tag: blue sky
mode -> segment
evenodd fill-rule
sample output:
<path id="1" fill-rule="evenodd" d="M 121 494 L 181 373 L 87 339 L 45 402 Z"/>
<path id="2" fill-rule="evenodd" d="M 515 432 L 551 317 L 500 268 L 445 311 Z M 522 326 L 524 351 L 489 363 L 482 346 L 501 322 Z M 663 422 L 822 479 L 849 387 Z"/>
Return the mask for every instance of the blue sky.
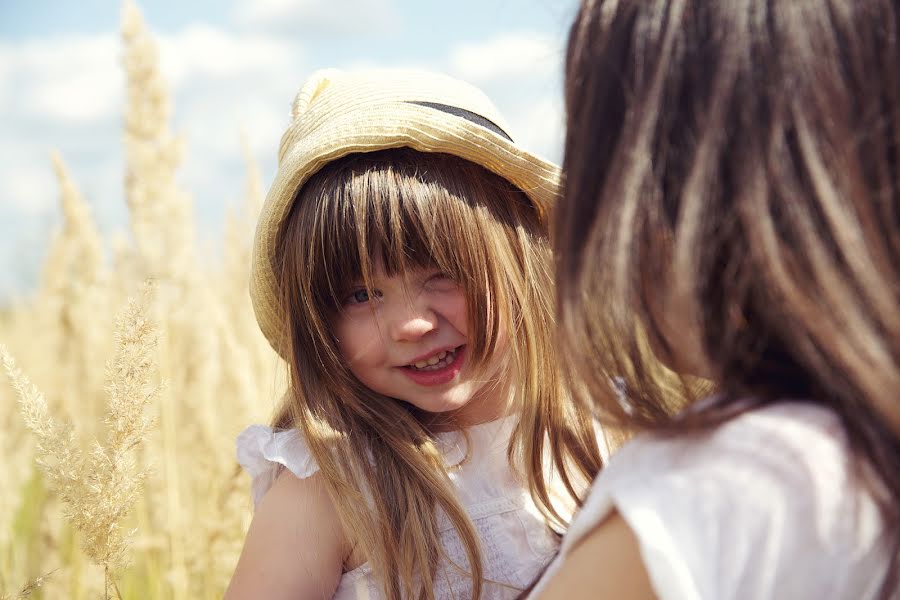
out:
<path id="1" fill-rule="evenodd" d="M 531 150 L 558 161 L 562 136 L 561 70 L 565 35 L 578 3 L 574 0 L 458 0 L 452 3 L 421 0 L 145 0 L 137 4 L 148 26 L 158 35 L 162 68 L 173 101 L 171 127 L 185 138 L 187 149 L 178 177 L 193 198 L 198 244 L 215 255 L 226 207 L 239 204 L 245 177 L 240 139 L 243 131 L 267 185 L 274 173 L 277 145 L 293 95 L 312 70 L 323 67 L 414 66 L 445 71 L 482 87 L 504 113 L 517 139 Z M 0 303 L 27 296 L 37 283 L 43 252 L 60 219 L 59 194 L 49 158 L 50 151 L 59 150 L 105 237 L 128 230 L 123 188 L 121 132 L 124 81 L 118 33 L 122 4 L 112 0 L 0 0 Z"/>

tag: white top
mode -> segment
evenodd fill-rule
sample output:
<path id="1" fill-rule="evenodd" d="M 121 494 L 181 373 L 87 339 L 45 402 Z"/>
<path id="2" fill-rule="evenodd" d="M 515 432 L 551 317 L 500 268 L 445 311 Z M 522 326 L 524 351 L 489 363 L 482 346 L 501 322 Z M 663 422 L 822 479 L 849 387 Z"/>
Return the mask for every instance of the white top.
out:
<path id="1" fill-rule="evenodd" d="M 670 438 L 646 435 L 635 438 L 616 453 L 594 483 L 589 498 L 572 523 L 559 553 L 533 592 L 537 595 L 557 570 L 572 546 L 597 526 L 614 508 L 625 519 L 639 542 L 641 556 L 656 594 L 663 600 L 700 599 L 865 599 L 875 597 L 888 564 L 888 552 L 879 542 L 882 521 L 872 498 L 854 481 L 847 441 L 834 413 L 808 404 L 787 403 L 763 408 L 741 415 L 703 436 Z"/>
<path id="2" fill-rule="evenodd" d="M 515 421 L 513 416 L 472 427 L 467 430 L 472 446 L 469 458 L 457 468 L 450 470 L 450 477 L 457 488 L 460 500 L 469 515 L 480 539 L 485 578 L 508 586 L 485 583 L 482 597 L 491 600 L 514 598 L 537 577 L 558 549 L 558 536 L 553 533 L 510 467 L 506 455 L 507 444 Z M 269 427 L 254 425 L 242 432 L 237 439 L 237 459 L 251 476 L 254 503 L 258 503 L 282 469 L 286 468 L 299 478 L 309 477 L 319 470 L 298 430 L 274 431 Z M 368 563 L 342 575 L 334 599 L 376 599 L 384 597 Z M 438 600 L 464 599 L 470 596 L 471 581 L 457 571 L 442 564 L 438 568 L 435 595 Z M 465 439 L 459 431 L 438 434 L 437 443 L 449 465 L 457 465 L 465 454 Z M 448 556 L 457 564 L 467 564 L 466 556 L 455 529 L 443 519 L 441 541 Z"/>

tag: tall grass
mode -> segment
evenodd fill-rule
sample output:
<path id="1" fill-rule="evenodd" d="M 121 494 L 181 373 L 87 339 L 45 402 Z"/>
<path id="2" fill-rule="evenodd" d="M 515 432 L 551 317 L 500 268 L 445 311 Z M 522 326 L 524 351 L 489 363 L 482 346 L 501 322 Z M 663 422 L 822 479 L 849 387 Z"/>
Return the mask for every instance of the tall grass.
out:
<path id="1" fill-rule="evenodd" d="M 39 289 L 30 297 L 0 313 L 0 341 L 7 378 L 0 378 L 0 466 L 5 478 L 0 490 L 0 598 L 220 598 L 236 560 L 250 516 L 248 484 L 234 462 L 233 439 L 248 422 L 266 420 L 284 382 L 280 363 L 256 327 L 247 292 L 250 238 L 262 198 L 259 174 L 248 155 L 247 190 L 226 219 L 223 256 L 217 261 L 196 251 L 190 194 L 175 179 L 182 159 L 182 142 L 169 128 L 171 106 L 167 86 L 160 73 L 157 46 L 135 5 L 125 2 L 122 19 L 123 64 L 127 88 L 123 130 L 125 165 L 123 199 L 129 210 L 129 234 L 106 241 L 99 233 L 87 202 L 68 173 L 62 156 L 51 156 L 59 184 L 63 225 L 48 246 Z M 154 281 L 152 294 L 142 289 L 146 280 Z"/>

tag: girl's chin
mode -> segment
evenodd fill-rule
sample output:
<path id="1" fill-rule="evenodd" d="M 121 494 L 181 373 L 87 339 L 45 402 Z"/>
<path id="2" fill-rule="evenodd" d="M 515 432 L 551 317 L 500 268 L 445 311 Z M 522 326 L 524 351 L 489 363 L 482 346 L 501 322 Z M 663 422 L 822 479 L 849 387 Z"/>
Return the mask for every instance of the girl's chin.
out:
<path id="1" fill-rule="evenodd" d="M 412 404 L 424 412 L 432 414 L 445 414 L 454 412 L 464 408 L 469 404 L 469 400 L 461 401 L 448 400 L 443 402 L 416 402 Z"/>

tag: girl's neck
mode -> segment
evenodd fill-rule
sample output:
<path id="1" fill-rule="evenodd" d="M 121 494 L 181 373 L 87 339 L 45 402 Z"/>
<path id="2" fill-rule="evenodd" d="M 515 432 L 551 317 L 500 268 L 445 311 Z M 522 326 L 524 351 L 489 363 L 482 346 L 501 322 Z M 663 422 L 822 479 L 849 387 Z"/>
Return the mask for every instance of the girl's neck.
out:
<path id="1" fill-rule="evenodd" d="M 512 385 L 495 383 L 486 386 L 474 394 L 472 398 L 463 406 L 457 410 L 439 413 L 421 413 L 420 420 L 427 429 L 433 432 L 442 432 L 458 430 L 493 421 L 509 415 L 514 412 L 514 406 L 512 400 L 513 394 Z"/>

